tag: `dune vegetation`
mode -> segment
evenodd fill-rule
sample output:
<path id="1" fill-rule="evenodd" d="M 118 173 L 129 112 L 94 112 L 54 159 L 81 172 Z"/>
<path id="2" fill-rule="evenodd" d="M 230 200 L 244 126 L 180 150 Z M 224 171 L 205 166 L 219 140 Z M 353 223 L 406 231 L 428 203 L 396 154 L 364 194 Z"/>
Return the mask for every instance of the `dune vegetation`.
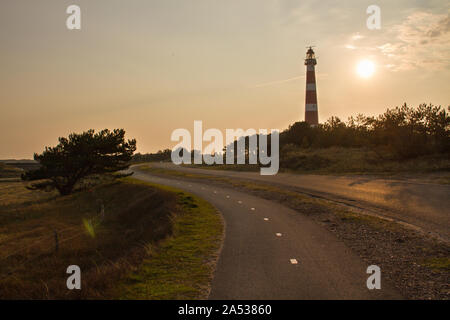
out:
<path id="1" fill-rule="evenodd" d="M 82 189 L 68 196 L 60 196 L 57 192 L 31 191 L 25 188 L 23 182 L 0 182 L 0 299 L 105 299 L 129 297 L 138 297 L 142 299 L 173 298 L 204 298 L 207 294 L 222 233 L 221 218 L 214 208 L 198 198 L 180 191 L 144 183 L 128 178 L 99 184 L 86 189 Z M 78 265 L 81 269 L 82 290 L 68 290 L 66 283 L 67 277 L 66 270 L 69 265 Z M 180 251 L 184 262 L 180 264 Z M 186 272 L 193 277 L 185 277 Z M 164 289 L 154 291 L 154 287 Z"/>

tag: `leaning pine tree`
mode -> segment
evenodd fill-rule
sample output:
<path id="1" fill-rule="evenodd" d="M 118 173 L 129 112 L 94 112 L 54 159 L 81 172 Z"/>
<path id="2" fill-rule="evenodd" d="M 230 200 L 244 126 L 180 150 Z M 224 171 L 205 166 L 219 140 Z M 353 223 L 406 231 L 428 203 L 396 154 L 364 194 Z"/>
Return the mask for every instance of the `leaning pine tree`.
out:
<path id="1" fill-rule="evenodd" d="M 76 184 L 82 179 L 91 175 L 111 173 L 127 169 L 132 156 L 136 149 L 136 139 L 125 141 L 125 131 L 122 129 L 116 129 L 112 131 L 106 129 L 96 133 L 93 129 L 79 134 L 72 133 L 68 138 L 59 137 L 59 144 L 55 147 L 46 147 L 43 153 L 34 155 L 34 159 L 40 163 L 41 167 L 37 170 L 27 172 L 22 175 L 22 179 L 27 181 L 44 180 L 30 185 L 31 190 L 41 189 L 56 188 L 62 196 L 72 193 Z"/>

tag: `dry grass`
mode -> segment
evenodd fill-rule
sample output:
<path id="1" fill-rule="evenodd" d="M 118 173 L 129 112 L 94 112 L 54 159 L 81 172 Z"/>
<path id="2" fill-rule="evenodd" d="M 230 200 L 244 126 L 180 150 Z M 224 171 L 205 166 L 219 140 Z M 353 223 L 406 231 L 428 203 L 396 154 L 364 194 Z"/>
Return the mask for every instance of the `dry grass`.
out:
<path id="1" fill-rule="evenodd" d="M 387 174 L 410 173 L 426 173 L 450 170 L 450 160 L 447 155 L 440 155 L 424 156 L 407 160 L 399 160 L 391 159 L 383 154 L 364 148 L 349 148 L 335 147 L 323 149 L 308 149 L 294 148 L 287 146 L 281 152 L 281 167 L 285 169 L 301 172 L 343 174 Z"/>
<path id="2" fill-rule="evenodd" d="M 0 184 L 2 189 L 0 207 L 0 271 L 0 299 L 49 299 L 110 298 L 114 294 L 114 282 L 141 262 L 146 253 L 145 247 L 149 244 L 156 244 L 172 233 L 172 217 L 177 214 L 176 195 L 153 187 L 127 182 L 122 182 L 94 187 L 89 191 L 80 192 L 67 197 L 60 197 L 55 195 L 29 191 L 24 188 L 22 183 Z M 66 288 L 66 268 L 73 264 L 81 266 L 83 289 L 71 291 Z M 58 234 L 59 248 L 56 253 L 54 231 Z M 102 201 L 104 205 L 104 220 L 99 215 Z"/>
<path id="3" fill-rule="evenodd" d="M 377 152 L 366 148 L 350 148 L 336 147 L 317 149 L 309 149 L 301 148 L 291 145 L 286 145 L 280 149 L 280 172 L 306 173 L 321 174 L 357 174 L 386 175 L 390 176 L 395 175 L 409 175 L 416 176 L 419 174 L 428 174 L 425 178 L 437 183 L 450 183 L 450 158 L 448 154 L 441 154 L 425 156 L 407 160 L 397 160 L 390 158 L 381 152 Z M 259 166 L 247 164 L 239 165 L 235 164 L 229 165 L 184 165 L 188 167 L 207 169 L 241 171 L 259 171 Z"/>
<path id="4" fill-rule="evenodd" d="M 0 164 L 0 178 L 15 178 L 20 177 L 20 176 L 23 171 L 23 170 L 1 163 Z"/>
<path id="5" fill-rule="evenodd" d="M 61 197 L 56 194 L 27 190 L 22 182 L 0 183 L 0 299 L 110 299 L 114 298 L 157 299 L 164 298 L 171 299 L 206 298 L 222 233 L 221 217 L 207 202 L 175 189 L 144 183 L 131 179 L 123 179 L 119 182 L 98 185 L 66 197 Z M 67 275 L 66 270 L 69 265 L 77 265 L 81 268 L 82 290 L 68 290 L 66 286 Z M 58 251 L 55 246 L 55 230 L 58 236 Z M 103 203 L 104 216 L 100 215 Z"/>

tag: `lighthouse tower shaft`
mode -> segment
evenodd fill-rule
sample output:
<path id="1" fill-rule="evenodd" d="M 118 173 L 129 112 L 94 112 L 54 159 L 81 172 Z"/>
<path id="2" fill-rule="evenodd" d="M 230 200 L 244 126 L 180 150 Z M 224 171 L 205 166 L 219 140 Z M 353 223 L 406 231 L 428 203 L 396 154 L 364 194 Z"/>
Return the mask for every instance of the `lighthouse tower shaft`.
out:
<path id="1" fill-rule="evenodd" d="M 318 126 L 318 111 L 317 94 L 316 87 L 315 66 L 317 63 L 313 49 L 310 46 L 307 52 L 305 61 L 306 69 L 306 82 L 305 115 L 305 121 L 312 126 Z"/>

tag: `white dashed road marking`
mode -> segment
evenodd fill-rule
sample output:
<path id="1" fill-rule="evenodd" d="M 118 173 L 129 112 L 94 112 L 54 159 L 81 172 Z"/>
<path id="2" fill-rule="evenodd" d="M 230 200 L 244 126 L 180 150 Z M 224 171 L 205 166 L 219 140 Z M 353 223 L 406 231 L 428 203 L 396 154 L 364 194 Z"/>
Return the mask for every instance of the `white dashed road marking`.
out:
<path id="1" fill-rule="evenodd" d="M 291 264 L 298 264 L 298 261 L 295 259 L 290 259 Z"/>

